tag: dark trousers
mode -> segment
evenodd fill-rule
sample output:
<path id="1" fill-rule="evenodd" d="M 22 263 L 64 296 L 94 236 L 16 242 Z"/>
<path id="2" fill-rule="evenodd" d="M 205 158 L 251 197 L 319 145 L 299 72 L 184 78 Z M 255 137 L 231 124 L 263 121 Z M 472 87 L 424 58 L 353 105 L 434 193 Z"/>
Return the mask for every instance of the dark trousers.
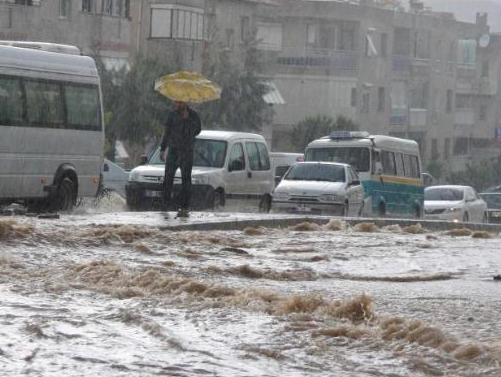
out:
<path id="1" fill-rule="evenodd" d="M 190 150 L 180 150 L 175 148 L 169 147 L 165 165 L 164 188 L 164 204 L 167 209 L 172 203 L 172 188 L 175 175 L 177 169 L 180 168 L 181 172 L 182 184 L 181 190 L 179 196 L 179 204 L 181 209 L 188 209 L 189 207 L 191 195 L 191 175 L 193 163 L 193 152 Z"/>

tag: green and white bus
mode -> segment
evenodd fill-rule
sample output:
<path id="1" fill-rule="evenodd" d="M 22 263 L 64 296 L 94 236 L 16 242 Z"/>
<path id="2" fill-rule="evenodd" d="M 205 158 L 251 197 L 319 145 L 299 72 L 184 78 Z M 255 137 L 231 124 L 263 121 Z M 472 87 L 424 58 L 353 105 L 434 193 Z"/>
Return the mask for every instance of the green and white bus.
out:
<path id="1" fill-rule="evenodd" d="M 103 143 L 104 139 L 103 116 L 99 75 L 92 58 L 79 55 L 77 47 L 31 42 L 14 43 L 0 43 L 0 203 L 8 203 L 21 200 L 29 204 L 42 204 L 52 210 L 68 210 L 74 206 L 78 196 L 95 196 L 99 190 L 101 169 L 103 158 Z"/>
<path id="2" fill-rule="evenodd" d="M 423 213 L 424 187 L 421 172 L 421 163 L 419 147 L 416 141 L 381 135 L 371 135 L 365 132 L 334 131 L 328 136 L 315 140 L 308 144 L 305 153 L 305 161 L 329 161 L 346 163 L 351 165 L 356 169 L 363 184 L 365 194 L 364 209 L 363 214 L 369 216 L 385 216 L 421 218 Z"/>

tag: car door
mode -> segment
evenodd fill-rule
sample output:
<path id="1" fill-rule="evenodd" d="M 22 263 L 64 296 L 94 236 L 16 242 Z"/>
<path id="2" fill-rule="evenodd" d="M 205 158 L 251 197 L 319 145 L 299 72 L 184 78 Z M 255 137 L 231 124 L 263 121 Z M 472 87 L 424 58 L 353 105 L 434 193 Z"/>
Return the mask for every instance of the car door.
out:
<path id="1" fill-rule="evenodd" d="M 248 165 L 245 158 L 244 147 L 242 141 L 237 141 L 230 145 L 226 170 L 227 172 L 225 180 L 226 180 L 226 195 L 234 195 L 241 196 L 246 194 L 247 174 Z"/>
<path id="2" fill-rule="evenodd" d="M 474 197 L 475 197 L 475 204 L 476 212 L 477 216 L 476 219 L 479 223 L 484 221 L 484 215 L 487 211 L 486 210 L 486 205 L 484 201 L 480 197 L 476 191 L 477 190 L 472 189 Z"/>
<path id="3" fill-rule="evenodd" d="M 350 214 L 354 215 L 358 215 L 360 212 L 364 197 L 363 188 L 360 182 L 360 180 L 357 174 L 352 167 L 347 167 L 347 194 L 350 205 Z M 358 183 L 355 182 L 358 181 Z"/>
<path id="4" fill-rule="evenodd" d="M 246 187 L 245 188 L 249 196 L 254 196 L 259 197 L 272 191 L 274 183 L 273 173 L 272 172 L 267 147 L 263 142 L 256 140 L 245 140 L 245 148 L 249 163 L 247 171 Z"/>
<path id="5" fill-rule="evenodd" d="M 465 190 L 465 201 L 466 211 L 468 214 L 469 221 L 476 222 L 481 221 L 479 218 L 479 214 L 478 203 L 475 197 L 474 190 L 470 187 L 466 187 Z"/>

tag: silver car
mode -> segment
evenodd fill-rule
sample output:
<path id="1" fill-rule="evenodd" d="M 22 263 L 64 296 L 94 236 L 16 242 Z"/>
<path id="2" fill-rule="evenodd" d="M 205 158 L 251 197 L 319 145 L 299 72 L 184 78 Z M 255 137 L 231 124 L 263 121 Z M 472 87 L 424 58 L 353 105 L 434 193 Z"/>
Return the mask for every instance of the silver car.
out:
<path id="1" fill-rule="evenodd" d="M 323 214 L 334 214 L 347 216 L 352 215 L 359 215 L 363 212 L 364 194 L 363 187 L 358 176 L 353 167 L 347 164 L 328 162 L 298 162 L 289 169 L 274 191 L 272 199 L 272 211 L 277 212 Z"/>

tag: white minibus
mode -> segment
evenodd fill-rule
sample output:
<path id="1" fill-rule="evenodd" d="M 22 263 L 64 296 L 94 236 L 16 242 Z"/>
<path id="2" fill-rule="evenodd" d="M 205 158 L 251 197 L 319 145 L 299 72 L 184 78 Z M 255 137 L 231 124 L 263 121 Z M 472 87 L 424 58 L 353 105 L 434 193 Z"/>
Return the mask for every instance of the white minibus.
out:
<path id="1" fill-rule="evenodd" d="M 365 200 L 363 214 L 370 215 L 422 218 L 424 204 L 424 188 L 421 172 L 421 161 L 418 143 L 412 140 L 404 139 L 383 135 L 371 135 L 366 132 L 333 131 L 330 135 L 311 142 L 307 147 L 305 153 L 305 161 L 328 161 L 345 163 L 349 164 L 355 168 L 364 186 Z"/>
<path id="2" fill-rule="evenodd" d="M 73 54 L 74 50 L 61 54 L 68 48 L 61 49 L 54 45 L 54 52 L 50 52 L 51 44 L 44 44 L 41 50 L 34 49 L 35 41 L 21 47 L 0 45 L 0 204 L 21 201 L 37 209 L 68 210 L 74 206 L 78 197 L 97 195 L 100 184 L 100 175 L 103 158 L 103 143 L 104 139 L 103 116 L 99 75 L 93 58 Z"/>

